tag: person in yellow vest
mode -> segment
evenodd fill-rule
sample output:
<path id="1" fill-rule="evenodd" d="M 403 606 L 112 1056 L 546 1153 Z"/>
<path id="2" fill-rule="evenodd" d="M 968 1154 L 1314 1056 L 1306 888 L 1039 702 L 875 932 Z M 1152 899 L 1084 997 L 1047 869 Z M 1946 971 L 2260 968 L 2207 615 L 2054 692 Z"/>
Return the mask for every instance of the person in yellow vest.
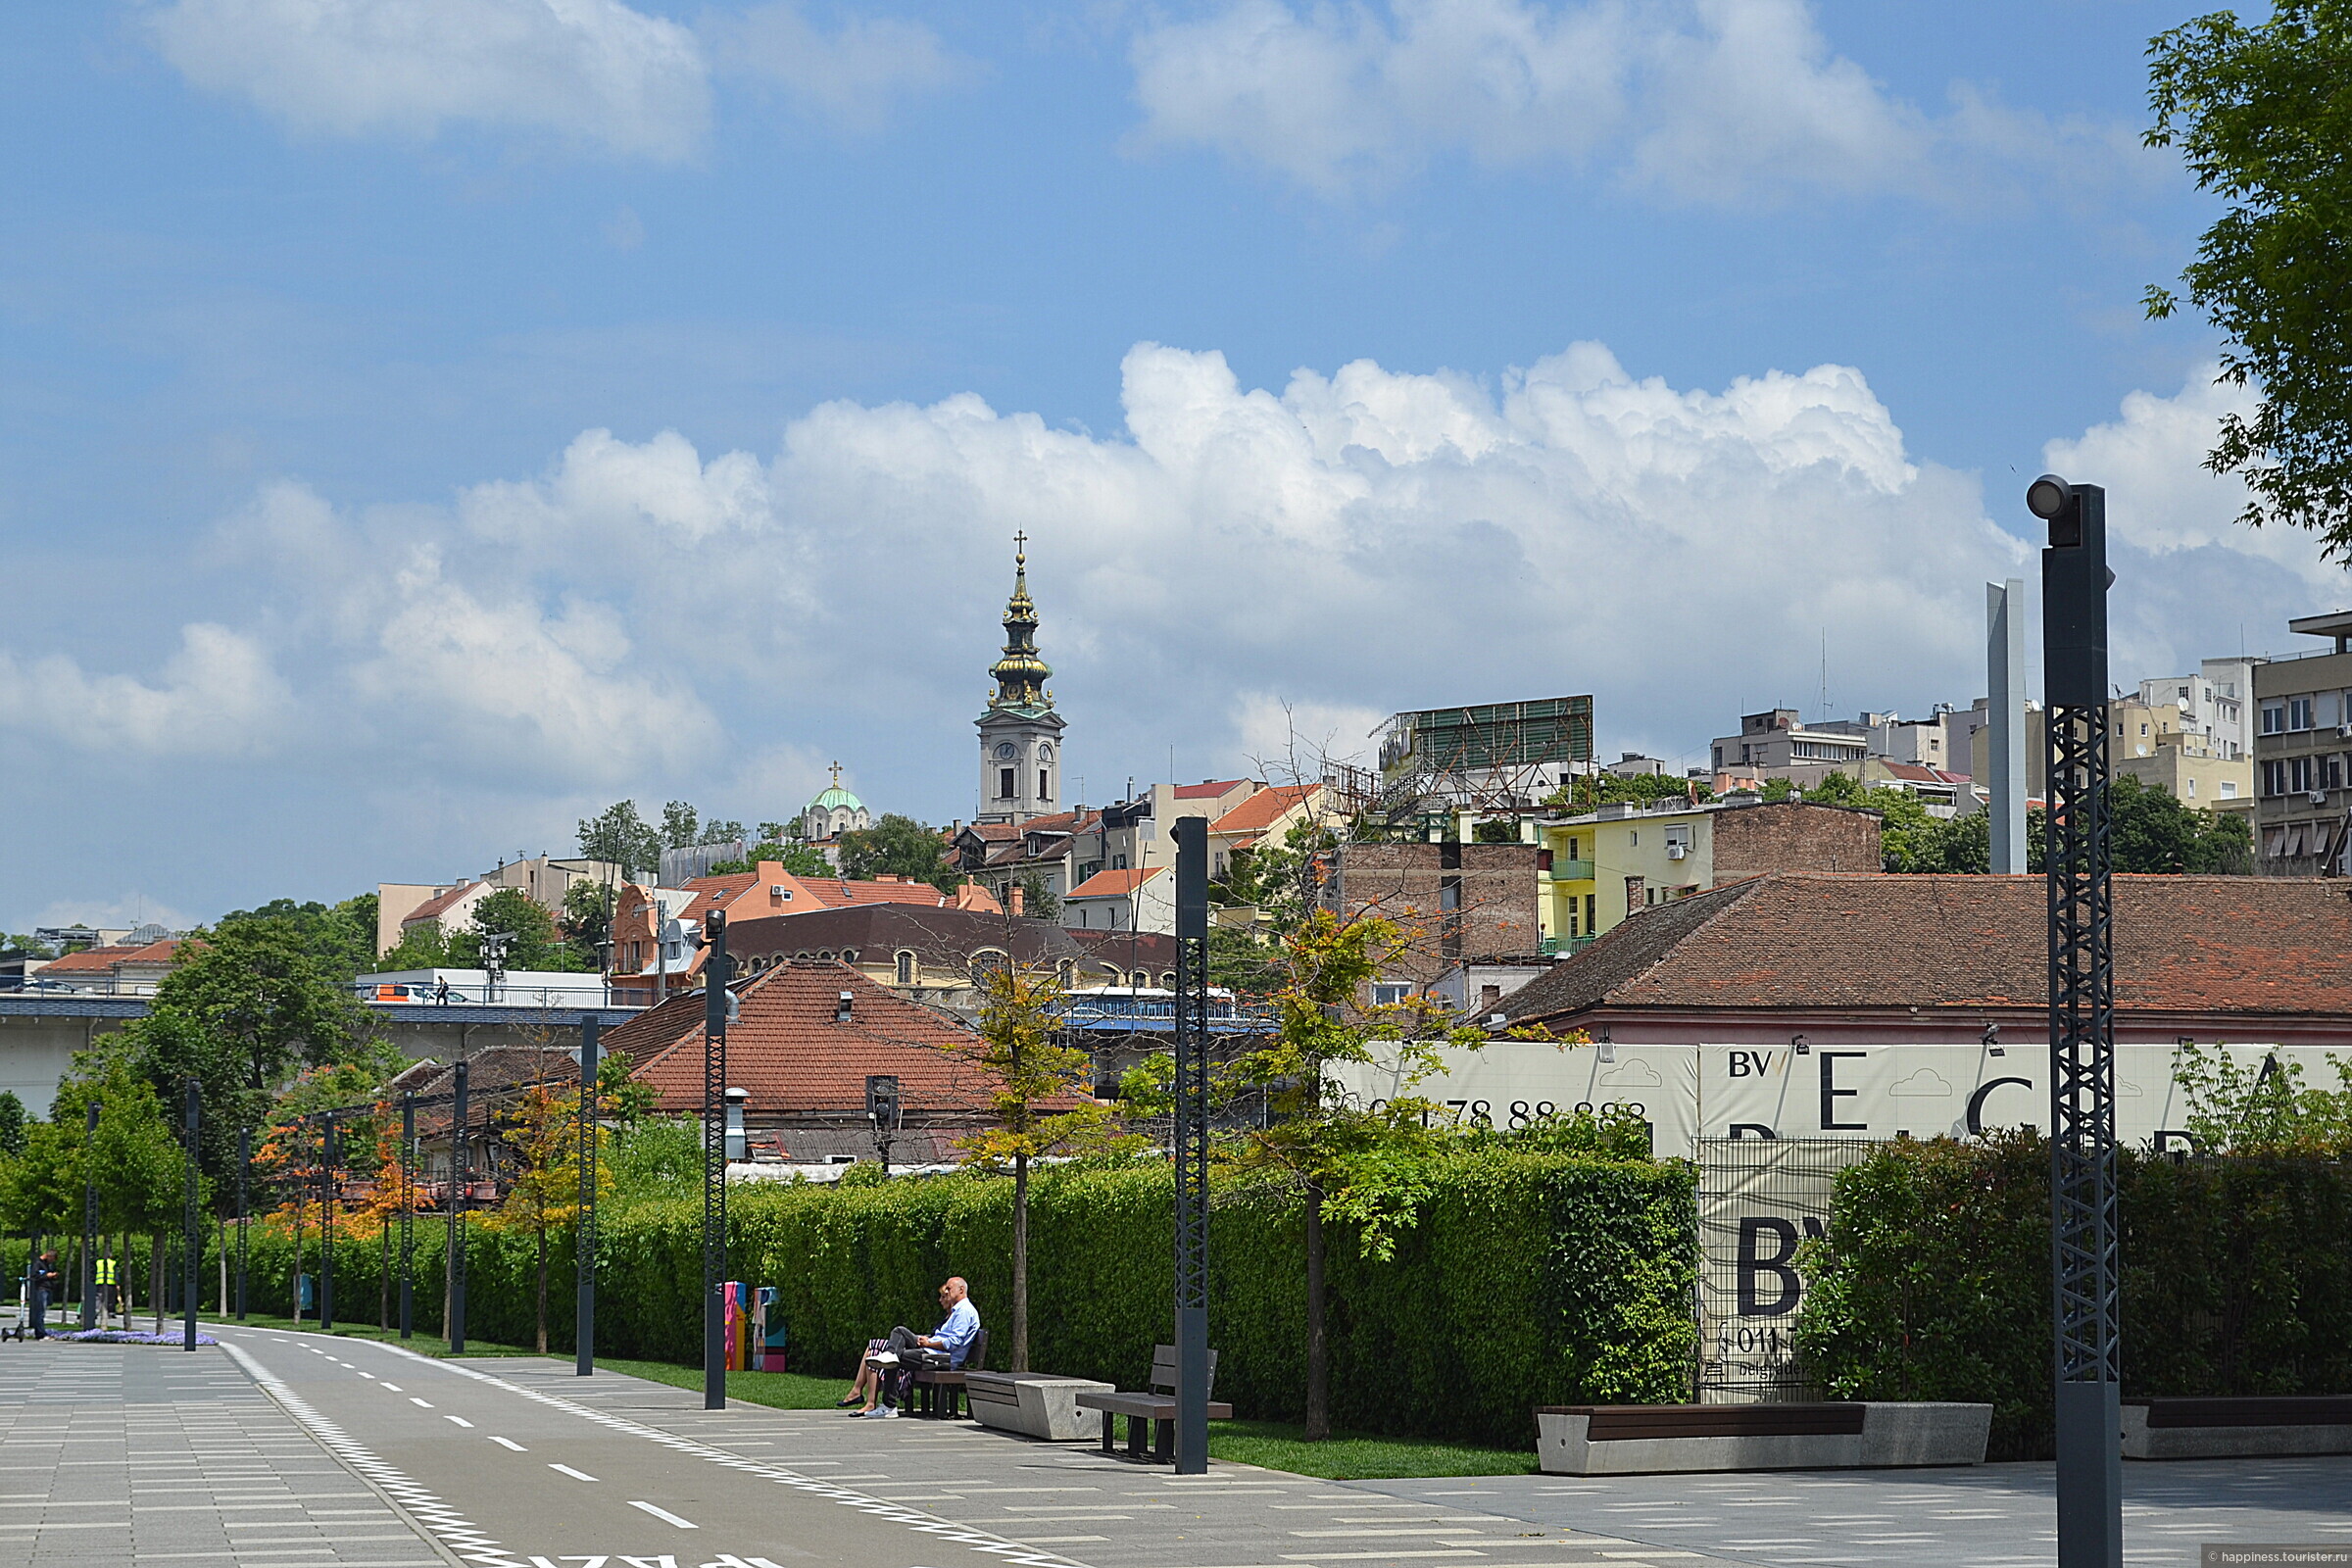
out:
<path id="1" fill-rule="evenodd" d="M 101 1256 L 94 1260 L 94 1281 L 98 1313 L 102 1318 L 113 1315 L 116 1309 L 117 1261 L 111 1256 Z"/>

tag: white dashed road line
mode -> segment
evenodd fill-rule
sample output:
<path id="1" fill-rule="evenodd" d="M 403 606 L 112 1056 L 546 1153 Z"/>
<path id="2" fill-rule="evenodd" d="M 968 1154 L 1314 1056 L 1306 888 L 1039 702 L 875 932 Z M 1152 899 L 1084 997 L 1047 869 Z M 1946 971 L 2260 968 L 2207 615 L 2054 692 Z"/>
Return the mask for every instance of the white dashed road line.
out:
<path id="1" fill-rule="evenodd" d="M 549 1468 L 583 1482 L 597 1482 L 598 1478 L 562 1463 L 551 1463 Z"/>
<path id="2" fill-rule="evenodd" d="M 419 1407 L 429 1409 L 434 1407 L 429 1401 L 417 1396 L 410 1396 L 410 1402 Z"/>
<path id="3" fill-rule="evenodd" d="M 528 1451 L 524 1446 L 509 1439 L 499 1436 L 490 1436 L 488 1440 L 513 1451 L 519 1452 Z"/>
<path id="4" fill-rule="evenodd" d="M 471 1428 L 474 1424 L 459 1415 L 445 1415 L 445 1419 L 463 1428 Z"/>
<path id="5" fill-rule="evenodd" d="M 665 1521 L 681 1529 L 699 1529 L 696 1524 L 650 1502 L 639 1500 L 631 1500 L 629 1505 Z"/>

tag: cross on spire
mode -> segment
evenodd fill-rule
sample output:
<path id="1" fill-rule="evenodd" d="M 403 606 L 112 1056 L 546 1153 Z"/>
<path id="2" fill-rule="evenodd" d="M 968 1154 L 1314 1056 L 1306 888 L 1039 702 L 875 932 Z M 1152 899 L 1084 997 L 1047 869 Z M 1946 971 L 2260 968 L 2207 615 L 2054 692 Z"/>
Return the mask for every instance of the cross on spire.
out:
<path id="1" fill-rule="evenodd" d="M 830 764 L 832 782 L 835 787 L 839 787 L 843 765 L 836 760 Z"/>
<path id="2" fill-rule="evenodd" d="M 1020 531 L 1015 534 L 1016 552 L 1016 564 L 1025 564 L 1025 548 L 1026 536 L 1025 531 Z"/>

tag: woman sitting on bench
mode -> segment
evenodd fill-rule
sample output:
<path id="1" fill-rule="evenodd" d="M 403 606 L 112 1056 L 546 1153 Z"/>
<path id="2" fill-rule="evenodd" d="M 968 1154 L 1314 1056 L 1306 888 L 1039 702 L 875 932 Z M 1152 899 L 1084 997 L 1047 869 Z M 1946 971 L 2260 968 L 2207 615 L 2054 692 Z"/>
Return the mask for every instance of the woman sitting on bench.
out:
<path id="1" fill-rule="evenodd" d="M 918 1335 L 902 1324 L 884 1341 L 870 1341 L 852 1391 L 836 1404 L 858 1416 L 895 1418 L 917 1366 L 960 1367 L 980 1327 L 979 1315 L 969 1299 L 968 1285 L 961 1277 L 951 1277 L 938 1291 L 946 1316 L 932 1335 Z"/>

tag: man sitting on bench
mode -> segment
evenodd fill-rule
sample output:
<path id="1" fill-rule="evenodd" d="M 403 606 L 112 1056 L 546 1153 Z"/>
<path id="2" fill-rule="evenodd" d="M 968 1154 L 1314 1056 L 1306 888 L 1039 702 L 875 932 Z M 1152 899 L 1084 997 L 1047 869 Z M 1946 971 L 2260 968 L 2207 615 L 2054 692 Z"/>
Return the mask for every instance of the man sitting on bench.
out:
<path id="1" fill-rule="evenodd" d="M 839 1402 L 843 1408 L 863 1401 L 854 1415 L 895 1419 L 917 1367 L 960 1367 L 981 1325 L 965 1280 L 953 1276 L 940 1289 L 939 1295 L 946 1316 L 932 1335 L 919 1335 L 903 1325 L 896 1327 L 886 1341 L 870 1344 L 851 1395 Z"/>

